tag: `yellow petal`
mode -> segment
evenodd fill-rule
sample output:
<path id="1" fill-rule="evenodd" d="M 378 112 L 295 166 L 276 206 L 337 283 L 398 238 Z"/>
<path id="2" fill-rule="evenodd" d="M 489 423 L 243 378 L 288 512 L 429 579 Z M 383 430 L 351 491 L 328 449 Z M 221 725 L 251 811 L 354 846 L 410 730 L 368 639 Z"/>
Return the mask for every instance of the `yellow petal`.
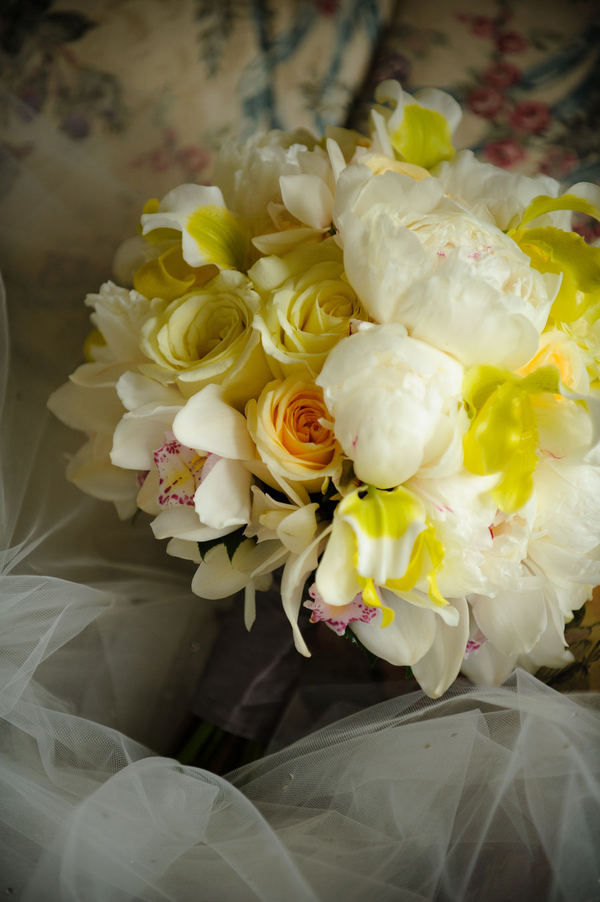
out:
<path id="1" fill-rule="evenodd" d="M 440 113 L 415 103 L 404 106 L 403 118 L 399 127 L 389 136 L 395 152 L 406 162 L 429 169 L 444 160 L 451 160 L 455 153 L 451 138 L 451 134 L 447 119 Z"/>

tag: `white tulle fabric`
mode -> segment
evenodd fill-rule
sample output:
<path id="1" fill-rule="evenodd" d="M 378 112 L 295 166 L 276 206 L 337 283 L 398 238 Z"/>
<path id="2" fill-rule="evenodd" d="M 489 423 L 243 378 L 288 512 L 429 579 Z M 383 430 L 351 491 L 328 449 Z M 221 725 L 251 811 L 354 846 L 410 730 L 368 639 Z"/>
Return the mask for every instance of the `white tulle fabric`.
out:
<path id="1" fill-rule="evenodd" d="M 564 697 L 520 671 L 502 688 L 457 688 L 436 702 L 414 692 L 362 710 L 223 778 L 160 755 L 176 745 L 189 700 L 215 634 L 214 611 L 189 593 L 189 574 L 163 555 L 144 524 L 118 524 L 111 507 L 85 497 L 63 481 L 63 455 L 69 433 L 43 413 L 40 391 L 28 391 L 22 375 L 8 384 L 2 434 L 2 554 L 0 621 L 0 893 L 29 902 L 157 900 L 223 902 L 235 900 L 488 900 L 522 899 L 592 900 L 598 892 L 598 865 L 600 725 L 594 696 Z M 6 347 L 0 356 L 4 384 L 8 359 Z M 296 729 L 292 707 L 286 729 Z M 2 304 L 2 336 L 8 335 Z"/>

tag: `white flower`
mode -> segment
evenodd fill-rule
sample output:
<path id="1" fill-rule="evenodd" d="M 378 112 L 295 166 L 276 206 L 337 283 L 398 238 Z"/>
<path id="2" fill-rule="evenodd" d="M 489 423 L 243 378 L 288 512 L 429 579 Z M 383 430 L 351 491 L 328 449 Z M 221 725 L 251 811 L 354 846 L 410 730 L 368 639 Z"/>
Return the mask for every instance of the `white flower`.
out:
<path id="1" fill-rule="evenodd" d="M 389 625 L 381 627 L 381 613 L 369 623 L 353 622 L 350 627 L 362 644 L 375 655 L 395 665 L 410 666 L 415 677 L 426 694 L 434 698 L 441 696 L 456 678 L 461 668 L 469 631 L 469 619 L 467 606 L 464 598 L 451 599 L 450 605 L 454 613 L 451 624 L 436 615 L 434 611 L 419 607 L 385 590 L 381 590 L 382 602 L 394 612 L 394 619 Z"/>
<path id="2" fill-rule="evenodd" d="M 192 267 L 200 267 L 210 263 L 225 269 L 244 269 L 248 250 L 248 235 L 244 224 L 228 210 L 219 188 L 185 183 L 175 188 L 166 195 L 154 211 L 141 214 L 142 233 L 146 235 L 158 229 L 168 229 L 181 232 L 181 245 L 184 261 Z"/>
<path id="3" fill-rule="evenodd" d="M 140 370 L 153 378 L 166 383 L 176 383 L 187 398 L 209 383 L 222 384 L 231 403 L 241 406 L 261 389 L 271 376 L 262 348 L 259 333 L 252 327 L 253 318 L 259 307 L 259 298 L 248 279 L 239 272 L 223 271 L 203 285 L 161 307 L 143 323 L 140 333 L 140 346 L 147 358 L 153 362 L 140 365 Z"/>
<path id="4" fill-rule="evenodd" d="M 263 303 L 254 320 L 254 327 L 258 330 L 272 370 L 276 376 L 296 375 L 313 377 L 318 374 L 331 348 L 342 338 L 349 334 L 351 319 L 366 319 L 366 314 L 344 275 L 341 250 L 330 240 L 313 245 L 302 245 L 281 257 L 271 256 L 260 259 L 249 272 L 249 277 L 261 295 Z"/>
<path id="5" fill-rule="evenodd" d="M 514 368 L 526 362 L 537 351 L 538 337 L 545 325 L 560 280 L 553 274 L 543 275 L 536 271 L 514 241 L 489 222 L 482 221 L 445 195 L 441 184 L 434 177 L 417 181 L 404 174 L 390 171 L 374 176 L 366 167 L 350 166 L 340 176 L 336 198 L 336 221 L 344 251 L 344 266 L 350 282 L 373 319 L 381 323 L 400 322 L 415 336 L 451 353 L 467 365 L 482 361 Z"/>
<path id="6" fill-rule="evenodd" d="M 373 145 L 375 149 L 392 158 L 397 157 L 402 160 L 429 169 L 440 161 L 450 159 L 454 154 L 452 136 L 462 117 L 461 107 L 452 96 L 437 89 L 422 89 L 412 96 L 404 91 L 397 81 L 387 80 L 378 85 L 374 96 L 379 105 L 371 110 L 373 125 Z"/>
<path id="7" fill-rule="evenodd" d="M 136 292 L 124 289 L 108 281 L 100 289 L 99 293 L 87 295 L 86 304 L 94 309 L 90 319 L 96 328 L 86 341 L 86 350 L 91 360 L 78 368 L 71 376 L 68 382 L 55 391 L 48 400 L 48 407 L 57 417 L 71 427 L 85 432 L 89 439 L 70 461 L 67 470 L 67 478 L 87 493 L 102 500 L 113 501 L 121 518 L 132 516 L 136 509 L 135 500 L 139 486 L 137 473 L 122 470 L 111 461 L 110 453 L 113 442 L 113 434 L 124 413 L 124 407 L 117 391 L 117 385 L 123 374 L 144 358 L 139 348 L 139 332 L 142 324 L 154 309 L 156 305 Z"/>
<path id="8" fill-rule="evenodd" d="M 328 156 L 316 143 L 315 138 L 306 131 L 299 130 L 289 133 L 274 130 L 266 134 L 253 137 L 242 145 L 226 142 L 222 146 L 215 165 L 214 182 L 221 190 L 228 208 L 241 216 L 248 225 L 252 235 L 259 235 L 273 231 L 273 212 L 283 207 L 280 178 L 301 175 L 313 176 L 332 187 L 332 178 Z"/>
<path id="9" fill-rule="evenodd" d="M 460 404 L 463 370 L 459 363 L 435 348 L 409 336 L 400 324 L 365 326 L 357 333 L 341 341 L 330 353 L 317 382 L 323 389 L 325 403 L 333 415 L 335 434 L 345 453 L 353 461 L 357 478 L 384 489 L 403 483 L 421 468 L 435 465 L 468 425 Z"/>
<path id="10" fill-rule="evenodd" d="M 529 176 L 519 173 L 514 173 L 477 159 L 471 150 L 464 150 L 459 152 L 453 160 L 440 163 L 434 173 L 447 195 L 468 209 L 480 219 L 488 221 L 504 231 L 518 224 L 525 209 L 535 197 L 541 195 L 558 196 L 560 185 L 556 180 L 546 175 Z M 563 228 L 570 229 L 570 213 L 550 213 L 548 223 Z"/>

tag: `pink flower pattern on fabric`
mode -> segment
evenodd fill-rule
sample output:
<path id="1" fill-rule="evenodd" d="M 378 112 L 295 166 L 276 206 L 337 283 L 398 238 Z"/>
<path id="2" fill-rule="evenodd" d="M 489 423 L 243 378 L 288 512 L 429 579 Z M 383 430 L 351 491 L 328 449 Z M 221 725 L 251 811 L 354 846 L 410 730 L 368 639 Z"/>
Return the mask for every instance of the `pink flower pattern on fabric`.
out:
<path id="1" fill-rule="evenodd" d="M 201 481 L 202 470 L 207 457 L 200 454 L 195 450 L 187 447 L 176 440 L 172 433 L 166 433 L 164 444 L 154 452 L 153 457 L 159 476 L 159 492 L 157 500 L 162 507 L 177 505 L 193 506 L 195 493 Z"/>
<path id="2" fill-rule="evenodd" d="M 304 606 L 312 611 L 310 622 L 314 623 L 323 622 L 338 635 L 343 635 L 348 625 L 353 622 L 370 623 L 375 617 L 378 610 L 374 607 L 365 605 L 362 601 L 359 593 L 349 604 L 341 606 L 333 606 L 325 603 L 316 588 L 316 583 L 309 588 L 309 594 L 313 600 L 304 602 Z"/>

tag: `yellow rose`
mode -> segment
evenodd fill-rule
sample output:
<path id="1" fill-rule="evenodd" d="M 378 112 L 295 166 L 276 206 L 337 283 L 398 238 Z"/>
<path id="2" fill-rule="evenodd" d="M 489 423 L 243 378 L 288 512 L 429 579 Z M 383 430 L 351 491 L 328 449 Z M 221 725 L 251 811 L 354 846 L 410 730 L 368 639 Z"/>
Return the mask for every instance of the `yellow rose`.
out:
<path id="1" fill-rule="evenodd" d="M 223 386 L 226 400 L 232 405 L 242 407 L 249 398 L 257 395 L 271 375 L 260 343 L 259 333 L 251 326 L 260 300 L 246 277 L 235 271 L 226 270 L 221 272 L 207 283 L 164 306 L 161 312 L 147 319 L 141 330 L 140 348 L 154 364 L 141 364 L 139 370 L 164 383 L 176 382 L 183 395 L 188 398 L 208 384 L 215 383 Z"/>
<path id="2" fill-rule="evenodd" d="M 325 405 L 321 389 L 313 383 L 290 377 L 282 381 L 273 381 L 266 385 L 257 400 L 251 399 L 246 406 L 246 415 L 249 432 L 256 445 L 259 455 L 277 482 L 279 476 L 287 481 L 302 483 L 308 492 L 319 491 L 325 478 L 338 474 L 341 462 L 341 448 L 335 438 L 333 431 L 326 423 L 331 417 Z"/>
<path id="3" fill-rule="evenodd" d="M 314 377 L 319 373 L 330 350 L 343 338 L 350 334 L 350 319 L 369 319 L 354 291 L 345 278 L 341 251 L 332 239 L 319 244 L 301 246 L 281 257 L 273 256 L 262 258 L 249 270 L 249 275 L 262 297 L 263 304 L 255 319 L 255 326 L 260 332 L 264 348 L 275 376 L 282 377 L 295 375 L 301 378 Z"/>

